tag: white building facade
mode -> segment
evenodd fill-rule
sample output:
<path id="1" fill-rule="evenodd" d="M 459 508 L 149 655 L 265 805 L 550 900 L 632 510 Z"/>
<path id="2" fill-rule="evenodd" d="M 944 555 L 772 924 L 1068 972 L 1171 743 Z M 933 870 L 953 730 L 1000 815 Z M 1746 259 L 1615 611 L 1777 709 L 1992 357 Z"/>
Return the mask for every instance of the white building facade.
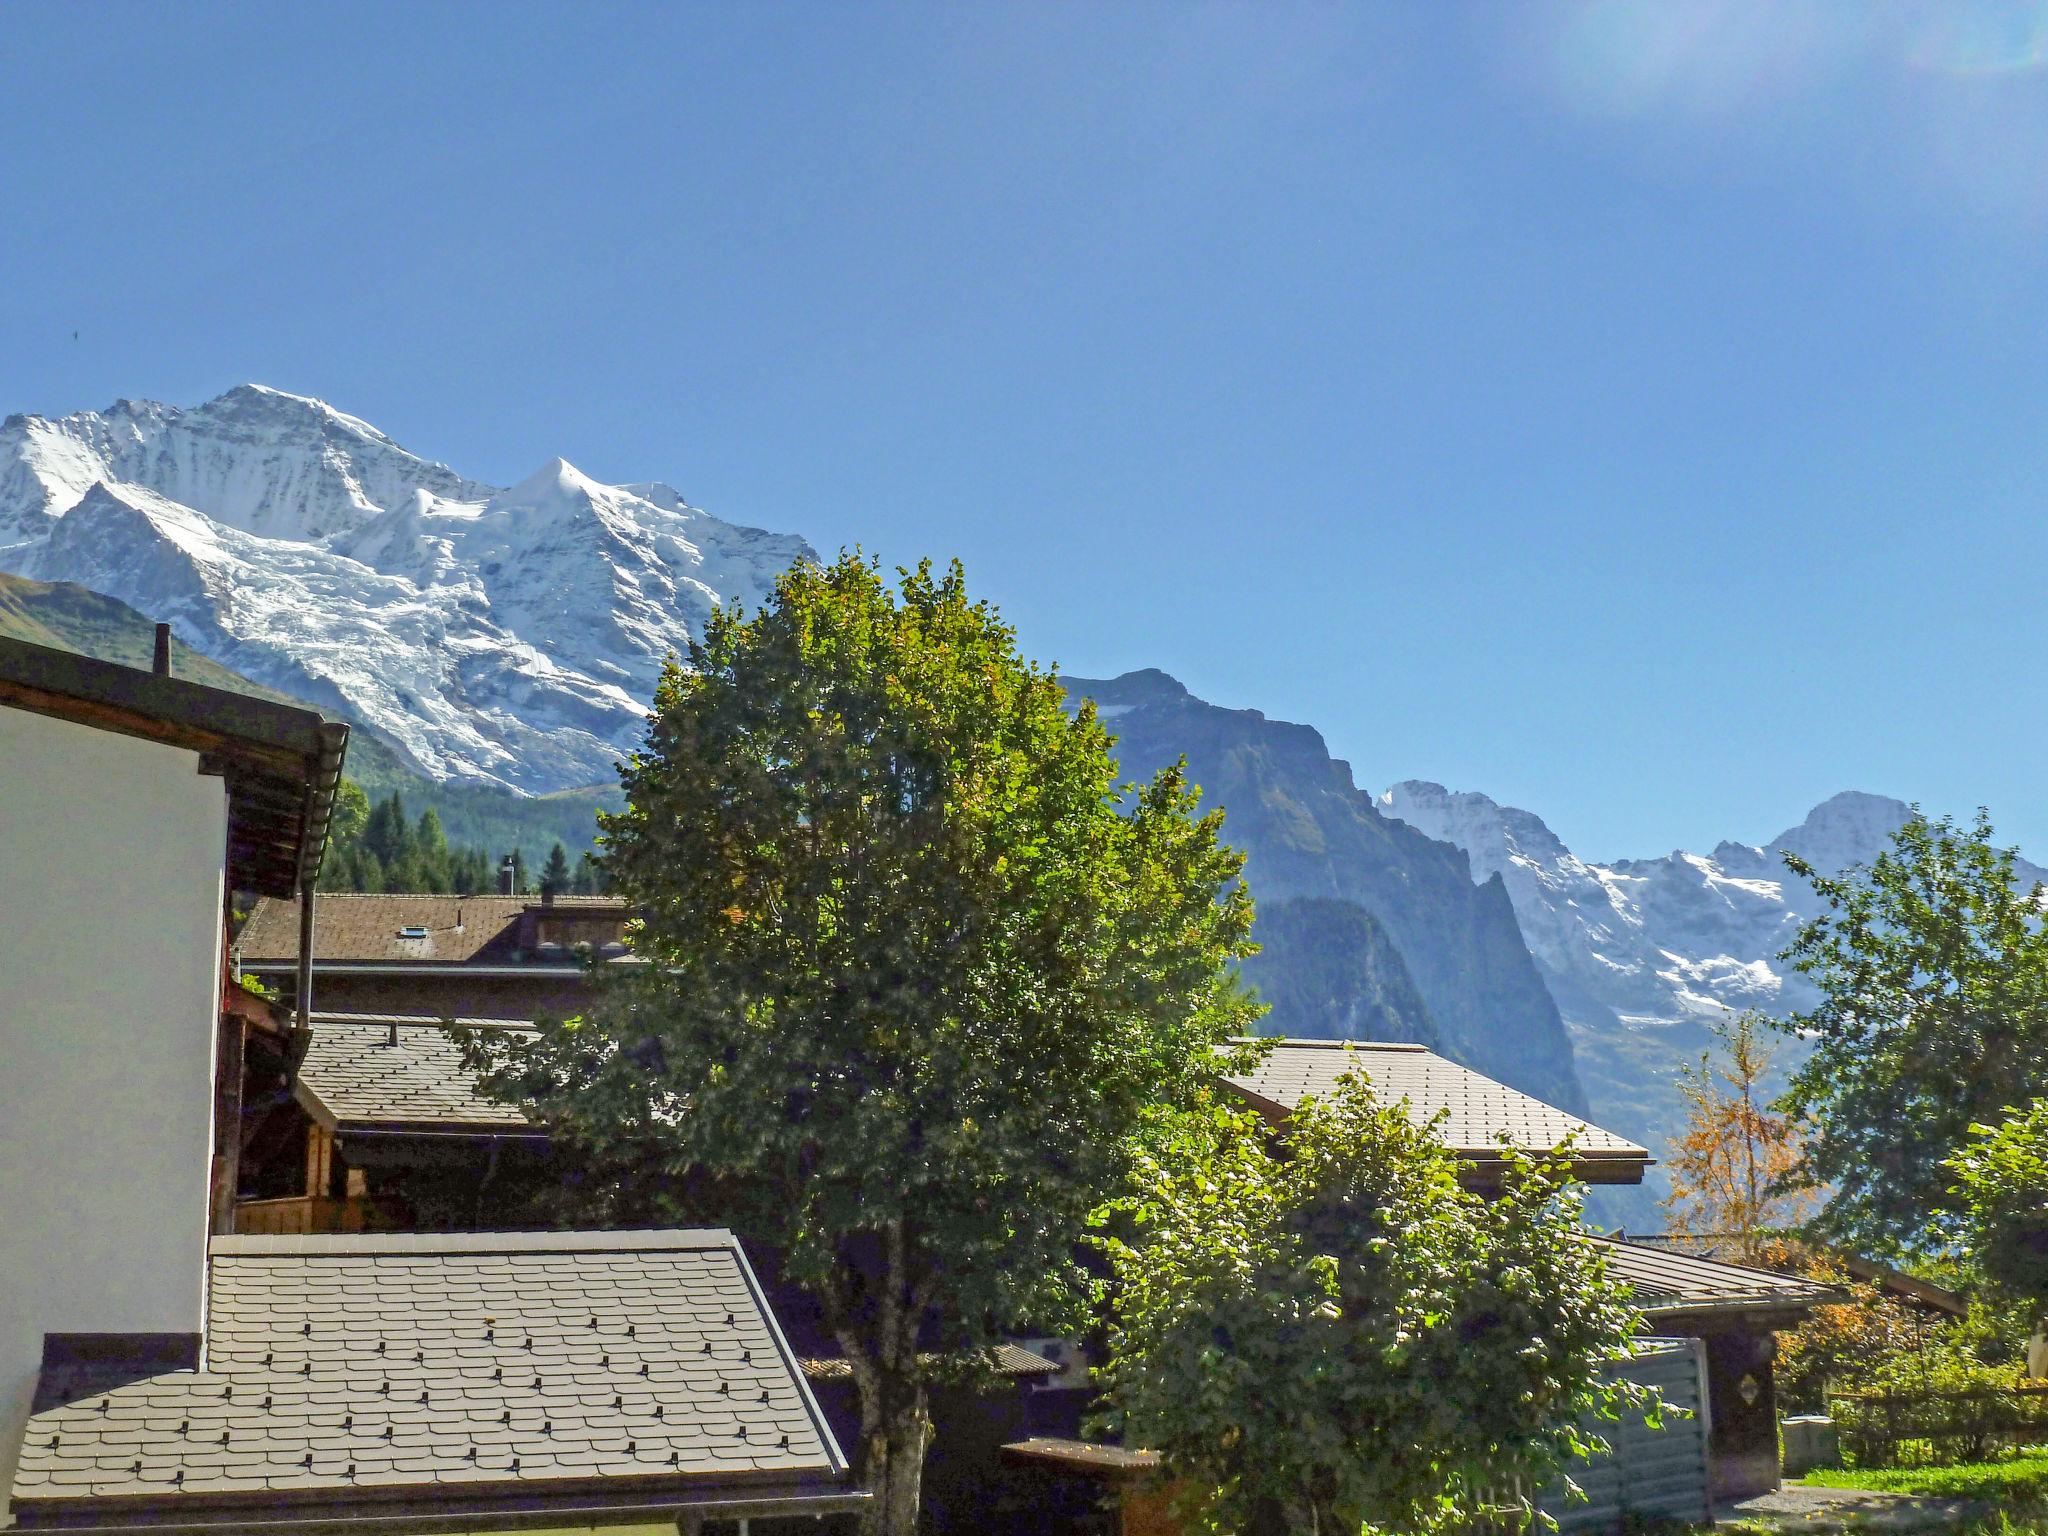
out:
<path id="1" fill-rule="evenodd" d="M 309 713 L 18 642 L 0 641 L 0 1490 L 10 1486 L 49 1338 L 148 1339 L 158 1351 L 204 1334 L 218 1032 L 222 1013 L 229 882 L 297 887 L 317 863 L 328 811 L 346 732 Z M 299 808 L 277 819 L 257 803 L 297 795 Z"/>

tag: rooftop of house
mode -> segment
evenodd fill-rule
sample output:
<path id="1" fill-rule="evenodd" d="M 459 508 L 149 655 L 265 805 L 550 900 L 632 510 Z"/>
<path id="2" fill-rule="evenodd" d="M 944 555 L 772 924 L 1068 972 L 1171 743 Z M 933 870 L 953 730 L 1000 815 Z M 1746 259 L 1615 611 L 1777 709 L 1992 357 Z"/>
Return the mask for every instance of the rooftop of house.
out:
<path id="1" fill-rule="evenodd" d="M 1624 1240 L 1595 1239 L 1607 1257 L 1610 1275 L 1632 1285 L 1637 1306 L 1652 1319 L 1707 1313 L 1803 1311 L 1841 1297 L 1834 1287 L 1795 1276 L 1726 1263 L 1662 1247 L 1648 1246 Z"/>
<path id="2" fill-rule="evenodd" d="M 1953 1316 L 1965 1316 L 1969 1305 L 1963 1294 L 1882 1263 L 1839 1250 L 1826 1250 L 1824 1255 L 1848 1275 L 1921 1310 Z M 1730 1233 L 1665 1233 L 1657 1234 L 1629 1234 L 1625 1240 L 1637 1245 L 1709 1259 L 1740 1251 L 1741 1237 Z"/>
<path id="3" fill-rule="evenodd" d="M 1437 1121 L 1440 1136 L 1458 1155 L 1482 1164 L 1499 1158 L 1503 1136 L 1518 1151 L 1545 1151 L 1574 1136 L 1574 1157 L 1582 1173 L 1608 1181 L 1638 1182 L 1650 1159 L 1645 1148 L 1415 1044 L 1281 1039 L 1253 1072 L 1225 1080 L 1271 1117 L 1282 1118 L 1308 1098 L 1330 1095 L 1347 1072 L 1362 1072 L 1380 1097 L 1404 1100 L 1417 1120 Z"/>
<path id="4" fill-rule="evenodd" d="M 313 955 L 315 965 L 404 970 L 436 965 L 574 966 L 576 945 L 588 942 L 601 955 L 620 955 L 619 932 L 627 915 L 623 901 L 610 897 L 462 896 L 396 893 L 392 894 L 321 894 L 314 903 Z M 258 970 L 296 963 L 299 926 L 298 901 L 266 898 L 257 903 L 235 941 L 244 966 Z"/>
<path id="5" fill-rule="evenodd" d="M 422 1510 L 488 1522 L 494 1510 L 557 1515 L 548 1524 L 589 1525 L 627 1509 L 670 1520 L 696 1503 L 728 1513 L 809 1512 L 846 1506 L 845 1463 L 737 1244 L 723 1230 L 633 1232 L 215 1238 L 209 1262 L 209 1326 L 200 1368 L 164 1371 L 110 1387 L 97 1372 L 75 1380 L 46 1364 L 12 1496 L 23 1528 L 116 1526 L 137 1516 L 183 1526 L 309 1519 L 360 1523 Z"/>
<path id="6" fill-rule="evenodd" d="M 15 639 L 0 638 L 0 704 L 199 753 L 202 770 L 222 777 L 228 794 L 228 868 L 233 886 L 274 896 L 291 895 L 316 877 L 327 845 L 328 827 L 350 729 L 315 712 Z M 281 953 L 295 956 L 295 943 Z"/>
<path id="7" fill-rule="evenodd" d="M 530 1125 L 520 1109 L 485 1097 L 477 1091 L 475 1075 L 464 1066 L 459 1047 L 443 1022 L 388 1015 L 315 1013 L 310 1041 L 294 1085 L 299 1101 L 313 1118 L 337 1134 L 370 1131 L 388 1134 L 495 1135 L 525 1131 Z M 514 1021 L 465 1019 L 449 1021 L 466 1028 L 528 1031 L 531 1026 Z"/>

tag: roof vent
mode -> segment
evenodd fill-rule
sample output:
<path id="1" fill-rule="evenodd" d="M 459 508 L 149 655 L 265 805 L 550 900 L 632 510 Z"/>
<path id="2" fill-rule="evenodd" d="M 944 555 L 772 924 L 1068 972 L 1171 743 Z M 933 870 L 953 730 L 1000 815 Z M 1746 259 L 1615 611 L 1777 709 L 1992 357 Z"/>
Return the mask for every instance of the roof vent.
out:
<path id="1" fill-rule="evenodd" d="M 398 929 L 398 935 L 401 939 L 416 940 L 427 939 L 429 931 L 425 926 L 415 925 L 410 925 Z"/>

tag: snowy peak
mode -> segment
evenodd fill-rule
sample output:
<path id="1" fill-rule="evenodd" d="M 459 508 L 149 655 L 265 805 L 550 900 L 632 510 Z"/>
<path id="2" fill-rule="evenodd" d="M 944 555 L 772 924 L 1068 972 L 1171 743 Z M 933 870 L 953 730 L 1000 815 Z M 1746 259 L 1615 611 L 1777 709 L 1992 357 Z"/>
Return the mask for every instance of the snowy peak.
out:
<path id="1" fill-rule="evenodd" d="M 315 400 L 256 385 L 241 385 L 193 409 L 123 399 L 103 412 L 84 412 L 53 420 L 33 416 L 11 417 L 0 429 L 0 456 L 11 472 L 0 480 L 0 500 L 18 514 L 36 500 L 45 514 L 61 515 L 94 480 L 137 483 L 233 527 L 271 537 L 315 540 L 354 527 L 376 513 L 406 503 L 418 489 L 449 499 L 483 498 L 490 489 L 410 453 L 368 424 Z"/>
<path id="2" fill-rule="evenodd" d="M 174 626 L 184 641 L 264 684 L 348 709 L 427 774 L 543 791 L 601 781 L 638 740 L 659 670 L 670 652 L 683 652 L 718 604 L 761 601 L 782 569 L 813 554 L 802 539 L 728 524 L 689 505 L 665 482 L 608 487 L 558 457 L 509 490 L 467 478 L 317 399 L 250 384 L 188 409 L 135 399 L 56 420 L 19 414 L 0 424 L 0 568 L 100 590 Z"/>
<path id="3" fill-rule="evenodd" d="M 1434 782 L 1411 780 L 1395 784 L 1378 797 L 1377 804 L 1384 814 L 1408 823 L 1432 838 L 1472 850 L 1468 844 L 1486 844 L 1488 872 L 1517 857 L 1547 862 L 1573 859 L 1569 851 L 1538 815 L 1510 807 L 1504 807 L 1480 792 L 1468 791 L 1453 792 Z"/>
<path id="4" fill-rule="evenodd" d="M 1835 874 L 1853 864 L 1866 863 L 1889 844 L 1893 835 L 1911 816 L 1911 806 L 1898 799 L 1850 790 L 1834 796 L 1814 807 L 1800 823 L 1780 834 L 1762 849 L 1770 864 L 1782 869 L 1782 853 L 1790 852 L 1806 860 L 1822 873 Z"/>
<path id="5" fill-rule="evenodd" d="M 1859 792 L 1840 793 L 1817 806 L 1798 824 L 1763 846 L 1723 841 L 1708 856 L 1684 851 L 1602 865 L 1581 860 L 1532 813 L 1501 806 L 1482 795 L 1414 780 L 1391 787 L 1377 802 L 1385 813 L 1467 851 L 1475 880 L 1501 875 L 1525 938 L 1566 1023 L 1596 1122 L 1658 1149 L 1683 1120 L 1675 1073 L 1709 1044 L 1705 1026 L 1731 1011 L 1755 1007 L 1780 1017 L 1809 1005 L 1814 994 L 1779 956 L 1821 902 L 1807 883 L 1784 868 L 1782 854 L 1793 851 L 1827 874 L 1874 860 L 1911 812 L 1902 800 Z M 1787 1042 L 1778 1067 L 1789 1070 L 1798 1049 Z M 2020 863 L 2021 880 L 2035 879 L 2034 866 Z"/>
<path id="6" fill-rule="evenodd" d="M 1129 709 L 1155 704 L 1173 704 L 1190 700 L 1192 696 L 1178 680 L 1157 668 L 1146 668 L 1124 673 L 1112 679 L 1096 680 L 1069 677 L 1063 679 L 1071 697 L 1086 697 L 1093 700 L 1104 718 Z"/>
<path id="7" fill-rule="evenodd" d="M 530 476 L 492 499 L 494 503 L 537 511 L 586 506 L 594 502 L 601 488 L 562 457 L 555 457 Z"/>

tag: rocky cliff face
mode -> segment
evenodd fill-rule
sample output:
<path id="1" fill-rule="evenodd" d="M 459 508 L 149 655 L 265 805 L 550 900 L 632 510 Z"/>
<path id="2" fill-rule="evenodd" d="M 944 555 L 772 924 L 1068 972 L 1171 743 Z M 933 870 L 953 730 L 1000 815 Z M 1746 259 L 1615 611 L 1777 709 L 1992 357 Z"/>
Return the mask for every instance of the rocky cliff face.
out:
<path id="1" fill-rule="evenodd" d="M 1398 1028 L 1401 1038 L 1426 1039 L 1433 1029 L 1445 1051 L 1481 1071 L 1576 1113 L 1587 1107 L 1562 1022 L 1522 939 L 1506 888 L 1498 876 L 1476 881 L 1464 852 L 1381 813 L 1312 728 L 1205 703 L 1163 673 L 1148 670 L 1109 680 L 1066 679 L 1070 694 L 1094 699 L 1111 733 L 1126 777 L 1146 777 L 1183 754 L 1208 804 L 1225 808 L 1225 838 L 1248 853 L 1246 877 L 1258 903 L 1275 911 L 1273 966 L 1284 961 L 1289 974 L 1278 1022 L 1295 1029 Z"/>

